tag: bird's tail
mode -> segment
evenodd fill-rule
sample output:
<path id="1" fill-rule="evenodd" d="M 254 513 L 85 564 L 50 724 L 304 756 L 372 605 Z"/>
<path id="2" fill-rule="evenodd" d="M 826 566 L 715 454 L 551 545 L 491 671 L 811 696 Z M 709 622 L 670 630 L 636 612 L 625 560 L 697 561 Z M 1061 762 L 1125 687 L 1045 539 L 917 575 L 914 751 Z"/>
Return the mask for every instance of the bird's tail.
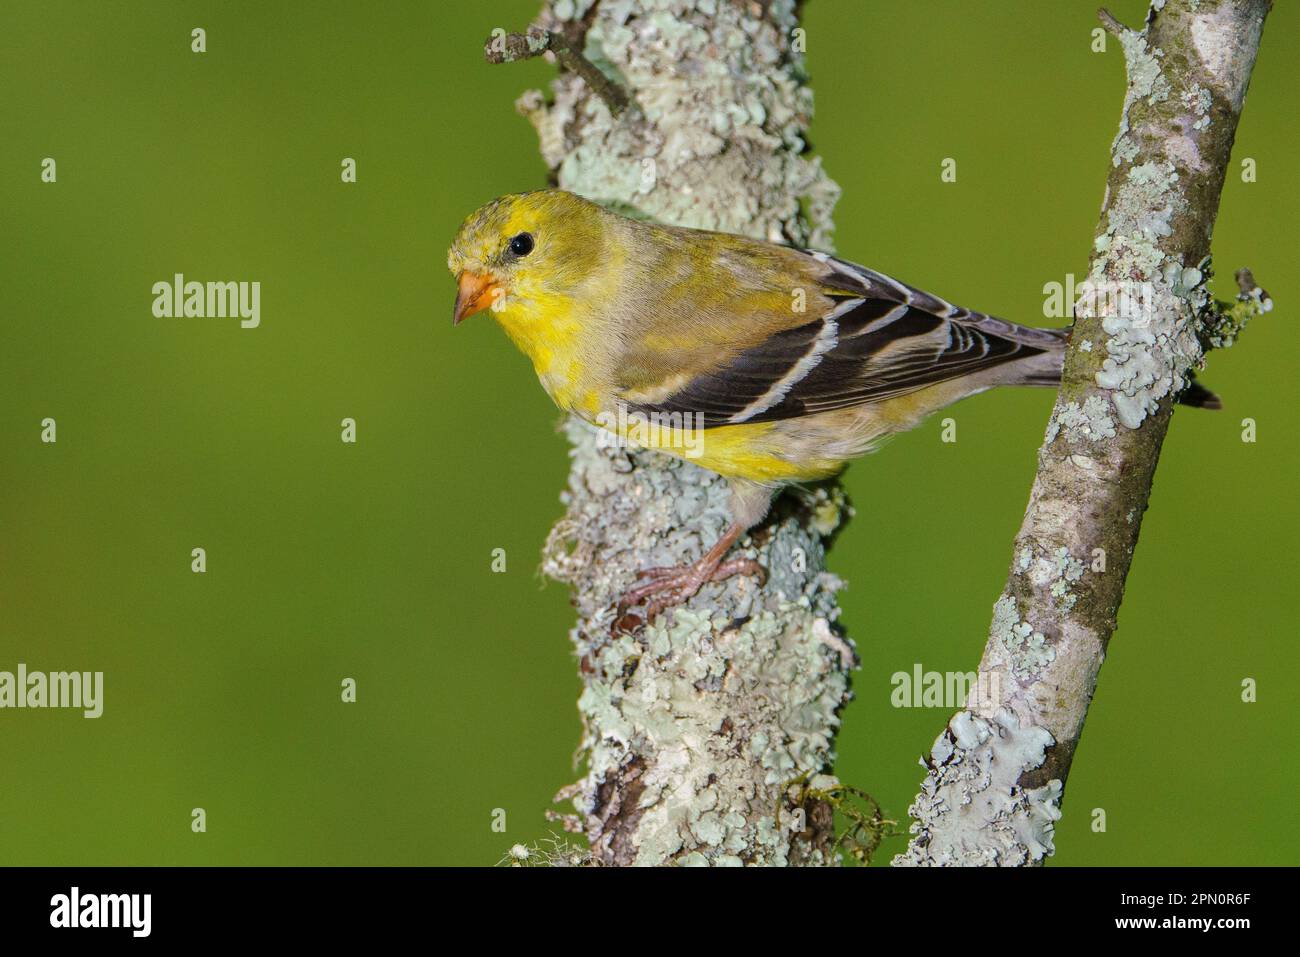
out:
<path id="1" fill-rule="evenodd" d="M 1189 374 L 1189 384 L 1179 396 L 1177 400 L 1179 404 L 1191 407 L 1213 410 L 1219 410 L 1223 408 L 1220 396 L 1213 392 L 1198 381 L 1193 374 Z"/>
<path id="2" fill-rule="evenodd" d="M 1014 384 L 1057 388 L 1060 383 L 1065 350 L 1070 330 L 1062 329 L 1033 329 L 1032 343 L 1035 347 L 1045 349 L 1041 355 L 1018 363 L 1020 374 Z M 1221 398 L 1197 380 L 1193 373 L 1189 378 L 1189 384 L 1178 397 L 1177 402 L 1186 406 L 1214 410 L 1222 409 Z M 1028 327 L 1016 327 L 1023 330 Z"/>

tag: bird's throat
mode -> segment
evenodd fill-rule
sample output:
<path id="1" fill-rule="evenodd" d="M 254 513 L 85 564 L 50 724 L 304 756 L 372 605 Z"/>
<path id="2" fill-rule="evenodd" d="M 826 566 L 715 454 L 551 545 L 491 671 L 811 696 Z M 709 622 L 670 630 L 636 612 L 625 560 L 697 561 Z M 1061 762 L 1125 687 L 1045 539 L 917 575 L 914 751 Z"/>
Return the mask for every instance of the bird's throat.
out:
<path id="1" fill-rule="evenodd" d="M 493 314 L 512 341 L 530 360 L 543 387 L 561 409 L 582 412 L 594 400 L 583 388 L 584 370 L 579 357 L 579 329 L 567 305 L 556 302 L 540 304 L 535 301 L 511 301 Z"/>

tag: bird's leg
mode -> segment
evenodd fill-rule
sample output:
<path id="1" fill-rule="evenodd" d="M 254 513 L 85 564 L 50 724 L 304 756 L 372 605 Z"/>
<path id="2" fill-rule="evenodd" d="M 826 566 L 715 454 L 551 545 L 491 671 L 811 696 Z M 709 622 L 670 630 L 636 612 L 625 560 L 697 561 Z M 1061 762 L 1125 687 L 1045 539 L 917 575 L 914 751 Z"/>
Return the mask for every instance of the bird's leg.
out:
<path id="1" fill-rule="evenodd" d="M 691 564 L 646 569 L 639 574 L 640 583 L 625 593 L 618 604 L 620 615 L 649 598 L 655 598 L 647 607 L 646 621 L 650 621 L 663 610 L 686 601 L 696 593 L 706 582 L 723 580 L 737 574 L 754 574 L 765 580 L 766 572 L 760 564 L 748 558 L 738 558 L 723 562 L 725 554 L 749 526 L 741 522 L 734 522 L 700 560 Z"/>

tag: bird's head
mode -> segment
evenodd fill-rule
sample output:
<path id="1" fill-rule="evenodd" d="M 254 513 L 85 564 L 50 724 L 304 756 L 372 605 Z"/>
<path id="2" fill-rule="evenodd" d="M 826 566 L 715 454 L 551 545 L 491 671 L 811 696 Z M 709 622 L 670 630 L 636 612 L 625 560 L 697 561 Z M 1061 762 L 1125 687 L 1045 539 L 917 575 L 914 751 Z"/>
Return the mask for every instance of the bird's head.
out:
<path id="1" fill-rule="evenodd" d="M 541 313 L 556 306 L 588 278 L 600 260 L 607 240 L 604 218 L 608 215 L 598 206 L 562 190 L 543 190 L 500 197 L 471 214 L 463 223 L 449 251 L 448 266 L 459 285 L 453 316 L 454 325 L 487 308 L 499 313 L 508 310 L 516 315 L 531 309 Z"/>

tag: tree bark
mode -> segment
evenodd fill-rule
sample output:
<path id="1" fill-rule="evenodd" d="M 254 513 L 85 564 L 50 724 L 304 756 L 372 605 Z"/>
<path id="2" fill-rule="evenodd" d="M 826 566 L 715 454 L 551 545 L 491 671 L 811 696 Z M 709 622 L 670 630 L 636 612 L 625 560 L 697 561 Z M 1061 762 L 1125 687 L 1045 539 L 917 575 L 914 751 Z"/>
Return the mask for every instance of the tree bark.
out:
<path id="1" fill-rule="evenodd" d="M 825 544 L 848 510 L 835 483 L 779 501 L 772 518 L 740 544 L 770 571 L 765 584 L 744 576 L 706 586 L 694 600 L 651 623 L 615 620 L 617 600 L 642 568 L 695 561 L 727 526 L 727 487 L 720 477 L 668 455 L 614 448 L 575 420 L 565 428 L 573 446 L 565 517 L 554 529 L 544 555 L 544 573 L 571 585 L 579 619 L 571 634 L 580 667 L 585 775 L 565 793 L 578 812 L 563 819 L 590 840 L 592 863 L 606 865 L 832 864 L 833 742 L 856 656 L 835 628 L 837 579 L 823 570 Z M 538 130 L 541 149 L 556 185 L 625 212 L 672 223 L 827 249 L 837 188 L 805 153 L 804 133 L 811 113 L 794 0 L 551 0 L 528 35 L 500 36 L 488 42 L 488 57 L 499 62 L 549 51 L 570 68 L 555 79 L 551 104 L 537 90 L 525 94 L 517 105 Z M 591 75 L 592 65 L 616 88 Z"/>
<path id="2" fill-rule="evenodd" d="M 953 717 L 933 746 L 925 779 L 913 808 L 912 841 L 895 865 L 1034 864 L 1051 854 L 1053 823 L 1116 617 L 1175 399 L 1203 358 L 1203 344 L 1214 340 L 1215 312 L 1206 287 L 1210 241 L 1241 110 L 1271 0 L 1154 0 L 1142 31 L 1124 29 L 1103 11 L 1102 20 L 1124 47 L 1128 84 L 1091 259 L 1089 286 L 1078 303 L 1060 391 L 1049 422 L 1027 511 L 1015 543 L 1008 581 L 996 605 L 976 687 L 993 690 Z M 1243 289 L 1243 295 L 1260 309 L 1260 290 Z"/>

